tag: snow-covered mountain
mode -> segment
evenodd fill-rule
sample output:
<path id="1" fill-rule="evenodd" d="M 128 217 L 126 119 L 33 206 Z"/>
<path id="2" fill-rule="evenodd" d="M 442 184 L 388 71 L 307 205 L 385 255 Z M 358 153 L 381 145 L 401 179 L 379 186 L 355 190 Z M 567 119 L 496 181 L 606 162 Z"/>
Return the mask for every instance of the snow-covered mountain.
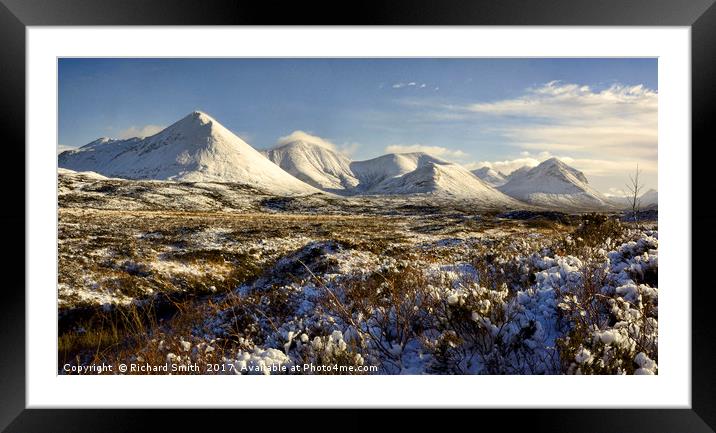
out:
<path id="1" fill-rule="evenodd" d="M 351 161 L 324 144 L 326 142 L 316 136 L 314 141 L 307 134 L 299 134 L 300 139 L 291 140 L 265 152 L 268 158 L 285 170 L 305 182 L 324 190 L 349 195 L 412 195 L 417 194 L 448 198 L 473 199 L 482 204 L 498 206 L 519 205 L 516 201 L 506 196 L 475 176 L 462 166 L 445 161 L 422 152 L 390 154 L 364 161 Z"/>
<path id="2" fill-rule="evenodd" d="M 292 140 L 265 152 L 266 157 L 287 172 L 299 179 L 319 189 L 337 192 L 355 187 L 359 182 L 352 172 L 350 167 L 351 163 L 349 159 L 323 144 L 321 140 L 311 140 L 309 135 L 301 139 Z"/>
<path id="3" fill-rule="evenodd" d="M 411 153 L 393 153 L 380 156 L 369 160 L 351 162 L 350 168 L 360 183 L 358 187 L 359 191 L 370 191 L 374 189 L 380 189 L 381 183 L 406 174 L 411 172 L 429 163 L 437 163 L 442 164 L 447 162 L 422 152 L 415 152 Z"/>
<path id="4" fill-rule="evenodd" d="M 640 206 L 643 208 L 653 206 L 658 206 L 658 194 L 657 190 L 650 189 L 644 193 L 640 198 Z"/>
<path id="5" fill-rule="evenodd" d="M 473 174 L 487 183 L 493 186 L 500 186 L 506 183 L 506 179 L 503 174 L 492 169 L 488 167 L 483 167 L 478 169 L 472 170 Z"/>
<path id="6" fill-rule="evenodd" d="M 78 172 L 73 170 L 62 168 L 58 168 L 58 176 L 73 176 L 84 177 L 88 179 L 99 180 L 108 180 L 109 178 L 92 171 Z"/>
<path id="7" fill-rule="evenodd" d="M 457 164 L 450 163 L 422 152 L 400 154 L 389 154 L 365 161 L 359 161 L 351 163 L 351 169 L 360 182 L 356 190 L 361 193 L 379 195 L 402 195 L 421 194 L 447 198 L 471 199 L 483 205 L 502 206 L 520 206 L 518 202 L 506 196 L 474 175 L 467 169 Z"/>
<path id="8" fill-rule="evenodd" d="M 639 207 L 642 209 L 653 208 L 658 207 L 658 194 L 657 190 L 649 189 L 638 198 L 639 202 Z M 609 196 L 610 202 L 620 209 L 631 209 L 633 197 L 621 196 Z"/>
<path id="9" fill-rule="evenodd" d="M 497 188 L 502 192 L 521 201 L 540 206 L 564 208 L 588 209 L 613 207 L 610 201 L 599 192 L 590 186 L 586 178 L 582 172 L 571 167 L 556 158 L 552 158 L 542 162 L 537 166 L 528 170 L 519 169 L 511 174 L 507 183 Z"/>
<path id="10" fill-rule="evenodd" d="M 207 114 L 195 111 L 155 135 L 141 139 L 115 140 L 104 138 L 92 142 L 78 149 L 64 152 L 59 155 L 58 162 L 60 167 L 78 171 L 93 171 L 105 176 L 132 179 L 148 179 L 196 182 L 227 182 L 247 184 L 277 194 L 291 194 L 314 193 L 318 190 L 287 173 Z"/>
<path id="11" fill-rule="evenodd" d="M 440 197 L 470 199 L 484 205 L 505 206 L 515 206 L 519 207 L 520 203 L 497 190 L 475 176 L 462 166 L 450 163 L 442 164 L 429 162 L 413 171 L 397 177 L 385 180 L 369 191 L 374 194 L 426 194 Z"/>
<path id="12" fill-rule="evenodd" d="M 613 207 L 614 203 L 590 186 L 584 174 L 553 157 L 533 168 L 523 167 L 506 176 L 486 167 L 471 172 L 458 164 L 448 162 L 422 152 L 390 154 L 364 161 L 352 161 L 335 151 L 330 143 L 304 133 L 290 135 L 276 147 L 262 154 L 205 113 L 196 111 L 151 137 L 120 140 L 102 138 L 76 149 L 63 152 L 58 156 L 59 167 L 80 172 L 92 172 L 112 178 L 164 180 L 244 184 L 277 195 L 310 194 L 321 190 L 349 195 L 425 195 L 450 198 L 467 198 L 485 205 L 523 207 L 519 201 L 540 206 L 567 208 L 594 208 Z M 657 202 L 656 191 L 648 191 L 642 198 L 643 208 Z"/>
<path id="13" fill-rule="evenodd" d="M 520 177 L 530 171 L 532 167 L 527 166 L 525 165 L 513 171 L 507 175 L 502 174 L 505 180 L 505 183 L 513 179 Z"/>

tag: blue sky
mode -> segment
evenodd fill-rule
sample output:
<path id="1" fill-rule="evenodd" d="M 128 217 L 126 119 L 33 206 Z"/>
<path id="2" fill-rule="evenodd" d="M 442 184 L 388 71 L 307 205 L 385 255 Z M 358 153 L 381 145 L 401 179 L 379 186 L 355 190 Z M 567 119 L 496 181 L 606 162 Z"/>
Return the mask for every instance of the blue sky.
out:
<path id="1" fill-rule="evenodd" d="M 656 188 L 656 129 L 657 59 L 59 59 L 59 145 L 79 147 L 101 136 L 122 137 L 151 134 L 197 109 L 206 112 L 257 148 L 270 148 L 281 137 L 299 130 L 324 138 L 355 159 L 367 159 L 391 151 L 430 149 L 441 156 L 472 168 L 485 164 L 507 172 L 522 164 L 533 165 L 549 156 L 559 156 L 586 173 L 594 185 L 605 192 L 623 187 L 627 169 L 639 163 L 650 186 Z"/>

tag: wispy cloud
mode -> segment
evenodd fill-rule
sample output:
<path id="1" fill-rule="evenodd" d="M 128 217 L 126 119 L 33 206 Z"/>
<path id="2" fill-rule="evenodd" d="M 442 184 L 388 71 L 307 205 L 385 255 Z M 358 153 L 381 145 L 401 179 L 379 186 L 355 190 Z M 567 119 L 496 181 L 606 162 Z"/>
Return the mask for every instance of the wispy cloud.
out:
<path id="1" fill-rule="evenodd" d="M 320 137 L 301 130 L 296 130 L 286 136 L 280 137 L 277 142 L 275 146 L 281 146 L 292 142 L 301 141 L 312 144 L 320 146 L 335 151 L 337 150 L 337 146 L 330 141 Z"/>
<path id="2" fill-rule="evenodd" d="M 338 145 L 329 140 L 307 132 L 299 130 L 296 130 L 286 136 L 280 137 L 276 143 L 276 147 L 297 141 L 301 141 L 320 146 L 341 154 L 348 156 L 356 152 L 359 147 L 359 143 L 346 143 Z"/>
<path id="3" fill-rule="evenodd" d="M 360 148 L 360 144 L 358 143 L 346 143 L 338 146 L 338 152 L 346 156 L 350 157 L 354 155 Z"/>
<path id="4" fill-rule="evenodd" d="M 138 126 L 130 126 L 130 127 L 120 131 L 117 135 L 117 138 L 121 139 L 125 139 L 137 137 L 142 138 L 150 136 L 155 134 L 159 132 L 165 128 L 161 126 L 149 124 L 144 126 L 136 127 Z"/>
<path id="5" fill-rule="evenodd" d="M 625 197 L 629 195 L 627 192 L 620 188 L 618 188 L 610 187 L 607 192 L 604 193 L 605 196 L 610 197 L 615 197 L 619 198 L 621 197 Z"/>
<path id="6" fill-rule="evenodd" d="M 469 155 L 461 150 L 449 149 L 445 147 L 416 144 L 410 145 L 390 145 L 385 148 L 385 153 L 398 153 L 421 152 L 427 153 L 433 156 L 456 160 L 461 160 L 466 158 Z"/>
<path id="7" fill-rule="evenodd" d="M 409 87 L 412 87 L 422 89 L 426 88 L 428 86 L 427 83 L 421 83 L 413 81 L 409 82 L 399 82 L 392 84 L 391 88 L 397 89 Z"/>
<path id="8" fill-rule="evenodd" d="M 542 151 L 581 153 L 585 155 L 598 155 L 656 161 L 658 129 L 657 120 L 658 93 L 641 85 L 631 86 L 616 84 L 598 92 L 588 86 L 552 81 L 540 87 L 528 89 L 524 95 L 516 98 L 497 101 L 470 104 L 466 108 L 469 112 L 498 117 L 511 122 L 501 127 L 503 135 L 516 145 L 524 149 Z"/>

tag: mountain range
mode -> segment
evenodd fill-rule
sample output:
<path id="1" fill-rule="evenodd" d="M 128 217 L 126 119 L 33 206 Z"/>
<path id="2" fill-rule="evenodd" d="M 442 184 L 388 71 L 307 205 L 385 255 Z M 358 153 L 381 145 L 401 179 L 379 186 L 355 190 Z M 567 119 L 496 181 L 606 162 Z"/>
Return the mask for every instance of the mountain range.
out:
<path id="1" fill-rule="evenodd" d="M 423 152 L 394 153 L 363 161 L 352 161 L 324 141 L 306 134 L 298 135 L 269 150 L 258 151 L 207 114 L 195 111 L 151 137 L 120 140 L 102 138 L 76 149 L 63 152 L 58 156 L 58 167 L 81 172 L 91 171 L 107 177 L 180 181 L 241 183 L 278 195 L 302 195 L 318 193 L 330 193 L 347 196 L 360 195 L 425 195 L 445 198 L 468 199 L 482 205 L 505 207 L 523 207 L 527 204 L 542 207 L 575 208 L 612 208 L 614 203 L 590 186 L 583 173 L 554 158 L 545 161 L 533 168 L 523 167 L 507 175 L 486 167 L 471 171 L 458 164 L 449 162 Z"/>
<path id="2" fill-rule="evenodd" d="M 319 190 L 294 177 L 271 162 L 263 155 L 207 114 L 196 111 L 154 135 L 146 138 L 133 138 L 125 140 L 99 139 L 75 150 L 65 151 L 58 156 L 58 166 L 77 171 L 93 171 L 105 176 L 132 179 L 150 179 L 195 182 L 231 182 L 248 184 L 276 194 L 301 194 L 318 193 Z"/>

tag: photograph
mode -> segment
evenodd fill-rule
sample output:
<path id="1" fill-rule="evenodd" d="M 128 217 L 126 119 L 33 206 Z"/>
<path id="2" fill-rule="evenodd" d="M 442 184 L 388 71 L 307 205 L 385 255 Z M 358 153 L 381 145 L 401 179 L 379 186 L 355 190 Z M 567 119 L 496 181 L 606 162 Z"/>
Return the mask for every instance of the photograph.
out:
<path id="1" fill-rule="evenodd" d="M 49 365 L 63 375 L 658 375 L 658 110 L 659 58 L 645 57 L 57 57 L 57 365 Z"/>

